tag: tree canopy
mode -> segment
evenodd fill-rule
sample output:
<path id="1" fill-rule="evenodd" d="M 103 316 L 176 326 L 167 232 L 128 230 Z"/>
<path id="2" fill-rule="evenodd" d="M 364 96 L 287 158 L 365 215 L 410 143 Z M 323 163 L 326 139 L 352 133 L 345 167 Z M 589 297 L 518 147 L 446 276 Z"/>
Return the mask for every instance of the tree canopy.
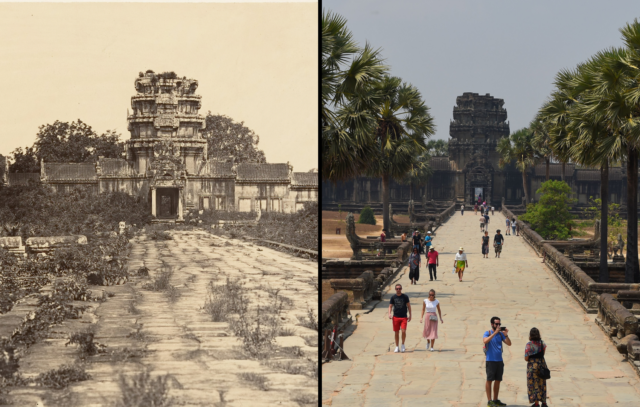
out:
<path id="1" fill-rule="evenodd" d="M 120 141 L 120 135 L 114 131 L 108 130 L 99 136 L 88 124 L 78 120 L 72 123 L 56 121 L 52 124 L 47 124 L 40 126 L 36 139 L 32 147 L 18 148 L 12 152 L 12 163 L 10 167 L 10 172 L 39 172 L 42 159 L 46 162 L 64 162 L 77 163 L 95 161 L 100 156 L 111 158 L 118 158 L 122 156 L 124 143 Z"/>
<path id="2" fill-rule="evenodd" d="M 259 136 L 252 130 L 244 126 L 244 122 L 237 123 L 230 117 L 223 115 L 215 115 L 208 111 L 206 118 L 206 127 L 203 132 L 208 144 L 208 152 L 209 158 L 216 159 L 224 159 L 229 157 L 233 157 L 236 163 L 252 162 L 261 163 L 266 163 L 266 158 L 264 152 L 258 148 Z"/>
<path id="3" fill-rule="evenodd" d="M 570 197 L 572 192 L 570 186 L 562 181 L 550 180 L 541 184 L 541 188 L 535 192 L 542 195 L 538 203 L 531 203 L 527 205 L 527 212 L 519 217 L 520 219 L 529 223 L 534 230 L 544 239 L 552 239 L 565 240 L 571 237 L 576 224 L 573 220 L 574 216 L 570 214 L 569 210 L 576 201 Z"/>

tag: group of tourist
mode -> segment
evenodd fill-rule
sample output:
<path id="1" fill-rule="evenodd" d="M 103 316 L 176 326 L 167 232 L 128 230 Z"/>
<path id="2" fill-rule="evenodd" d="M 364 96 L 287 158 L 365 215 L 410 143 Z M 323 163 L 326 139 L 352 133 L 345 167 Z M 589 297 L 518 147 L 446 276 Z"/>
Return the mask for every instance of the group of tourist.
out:
<path id="1" fill-rule="evenodd" d="M 491 329 L 484 332 L 483 341 L 486 358 L 486 393 L 489 407 L 506 406 L 499 399 L 500 384 L 503 378 L 504 366 L 502 355 L 502 345 L 512 346 L 507 327 L 502 327 L 500 318 L 492 317 L 490 321 Z M 546 407 L 546 380 L 548 371 L 544 357 L 546 347 L 537 328 L 532 328 L 526 345 L 524 358 L 527 363 L 527 384 L 529 400 L 533 407 Z M 409 297 L 402 292 L 402 284 L 396 284 L 395 293 L 390 300 L 388 314 L 392 320 L 396 346 L 394 352 L 405 352 L 405 345 L 407 325 L 411 321 L 412 313 Z M 412 285 L 417 284 L 421 262 L 421 254 L 423 247 L 427 252 L 430 281 L 437 280 L 437 268 L 439 264 L 438 253 L 433 245 L 434 239 L 430 231 L 423 240 L 417 228 L 412 235 L 413 249 L 409 259 L 410 272 L 409 277 Z M 438 323 L 444 323 L 440 304 L 436 297 L 436 290 L 430 289 L 427 298 L 423 300 L 420 324 L 424 323 L 422 337 L 427 340 L 426 349 L 432 353 L 435 349 L 435 341 L 438 337 Z M 493 213 L 494 207 L 490 208 L 484 203 L 474 205 L 474 212 L 481 211 L 481 229 L 484 233 L 482 237 L 482 250 L 483 258 L 488 258 L 490 239 L 488 229 L 490 209 Z M 454 258 L 454 271 L 462 283 L 464 271 L 469 267 L 467 256 L 463 247 L 460 247 Z M 495 256 L 499 259 L 505 240 L 498 228 L 493 240 Z M 510 228 L 517 237 L 519 227 L 515 219 L 506 219 L 507 233 L 508 236 Z M 464 206 L 461 206 L 461 215 L 464 215 Z M 406 232 L 401 239 L 407 241 Z"/>
<path id="2" fill-rule="evenodd" d="M 486 381 L 485 388 L 489 407 L 506 406 L 499 398 L 500 385 L 504 375 L 503 343 L 508 346 L 512 345 L 508 329 L 502 326 L 500 317 L 492 317 L 490 321 L 491 329 L 484 332 L 483 339 L 485 358 Z M 530 330 L 529 341 L 525 346 L 524 353 L 524 358 L 527 363 L 526 376 L 529 402 L 533 403 L 531 407 L 547 407 L 546 400 L 546 381 L 550 376 L 544 357 L 547 346 L 542 340 L 538 329 L 534 327 Z M 395 353 L 404 353 L 407 327 L 412 317 L 412 311 L 409 297 L 402 292 L 402 284 L 395 284 L 395 294 L 390 299 L 388 315 L 392 322 L 395 338 Z M 443 324 L 442 312 L 435 290 L 431 289 L 428 294 L 428 298 L 423 300 L 423 304 L 420 323 L 424 323 L 422 336 L 427 340 L 426 351 L 434 352 L 435 341 L 438 337 L 438 320 Z"/>

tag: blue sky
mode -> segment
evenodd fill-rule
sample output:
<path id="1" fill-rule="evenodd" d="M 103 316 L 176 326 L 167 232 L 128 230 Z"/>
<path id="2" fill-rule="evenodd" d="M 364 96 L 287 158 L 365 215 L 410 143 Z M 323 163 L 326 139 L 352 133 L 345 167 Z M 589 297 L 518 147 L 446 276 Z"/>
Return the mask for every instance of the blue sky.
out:
<path id="1" fill-rule="evenodd" d="M 421 92 L 434 117 L 437 126 L 436 139 L 448 139 L 449 126 L 456 97 L 464 92 L 489 93 L 495 97 L 504 99 L 511 131 L 527 126 L 552 90 L 554 76 L 561 68 L 570 68 L 602 49 L 622 46 L 620 28 L 640 15 L 640 1 L 511 1 L 448 1 L 324 0 L 323 7 L 347 18 L 349 28 L 362 46 L 367 41 L 375 48 L 382 48 L 382 53 L 391 69 L 391 74 L 415 85 Z"/>

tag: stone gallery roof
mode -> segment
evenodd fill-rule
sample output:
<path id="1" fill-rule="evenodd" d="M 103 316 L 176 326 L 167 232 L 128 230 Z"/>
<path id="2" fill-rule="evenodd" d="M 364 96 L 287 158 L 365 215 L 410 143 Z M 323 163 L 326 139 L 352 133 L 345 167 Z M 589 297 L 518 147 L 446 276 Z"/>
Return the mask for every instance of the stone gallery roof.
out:
<path id="1" fill-rule="evenodd" d="M 135 175 L 135 171 L 133 167 L 130 163 L 123 159 L 111 158 L 101 158 L 98 163 L 99 167 L 101 171 L 101 176 L 113 176 L 117 177 L 126 176 L 130 176 Z"/>
<path id="2" fill-rule="evenodd" d="M 599 169 L 577 169 L 576 172 L 576 179 L 579 181 L 595 181 L 599 182 L 601 177 Z M 621 168 L 617 167 L 609 168 L 609 181 L 618 181 L 622 179 L 622 173 Z"/>
<path id="3" fill-rule="evenodd" d="M 294 186 L 305 187 L 303 186 L 312 187 L 318 187 L 319 182 L 318 177 L 318 172 L 294 172 L 292 175 L 291 185 Z"/>
<path id="4" fill-rule="evenodd" d="M 289 168 L 287 164 L 269 164 L 263 163 L 259 164 L 253 163 L 242 163 L 237 166 L 237 181 L 242 182 L 289 182 Z"/>
<path id="5" fill-rule="evenodd" d="M 43 170 L 44 176 L 47 181 L 97 181 L 97 175 L 94 163 L 43 163 Z"/>
<path id="6" fill-rule="evenodd" d="M 549 167 L 550 175 L 552 177 L 561 177 L 562 173 L 562 164 L 558 163 L 551 163 Z M 546 176 L 546 164 L 540 164 L 535 166 L 534 175 L 537 176 Z M 573 177 L 575 169 L 575 164 L 569 164 L 569 163 L 565 165 L 565 177 Z"/>
<path id="7" fill-rule="evenodd" d="M 445 156 L 441 157 L 432 157 L 430 161 L 430 165 L 433 170 L 436 171 L 448 171 L 452 169 L 450 161 L 448 156 Z"/>
<path id="8" fill-rule="evenodd" d="M 197 175 L 203 176 L 207 176 L 223 178 L 231 178 L 235 177 L 235 176 L 232 170 L 233 164 L 230 162 L 208 161 L 202 165 Z"/>
<path id="9" fill-rule="evenodd" d="M 21 185 L 28 185 L 30 180 L 34 181 L 38 183 L 40 182 L 40 173 L 39 172 L 35 173 L 8 173 L 8 184 L 12 186 Z"/>

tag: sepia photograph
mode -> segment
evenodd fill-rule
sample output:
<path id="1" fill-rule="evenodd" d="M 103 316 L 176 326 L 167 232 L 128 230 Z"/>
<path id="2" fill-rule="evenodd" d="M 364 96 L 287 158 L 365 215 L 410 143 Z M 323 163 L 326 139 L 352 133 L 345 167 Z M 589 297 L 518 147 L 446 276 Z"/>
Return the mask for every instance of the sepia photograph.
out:
<path id="1" fill-rule="evenodd" d="M 324 0 L 321 12 L 321 320 L 321 404 L 328 406 L 455 406 L 459 407 L 640 406 L 640 282 L 638 224 L 640 125 L 640 7 L 632 1 L 440 1 Z"/>
<path id="2" fill-rule="evenodd" d="M 284 406 L 317 406 L 319 385 L 318 232 L 319 5 L 314 1 L 260 3 L 251 1 L 192 3 L 0 3 L 0 141 L 0 405 L 52 407 Z"/>

